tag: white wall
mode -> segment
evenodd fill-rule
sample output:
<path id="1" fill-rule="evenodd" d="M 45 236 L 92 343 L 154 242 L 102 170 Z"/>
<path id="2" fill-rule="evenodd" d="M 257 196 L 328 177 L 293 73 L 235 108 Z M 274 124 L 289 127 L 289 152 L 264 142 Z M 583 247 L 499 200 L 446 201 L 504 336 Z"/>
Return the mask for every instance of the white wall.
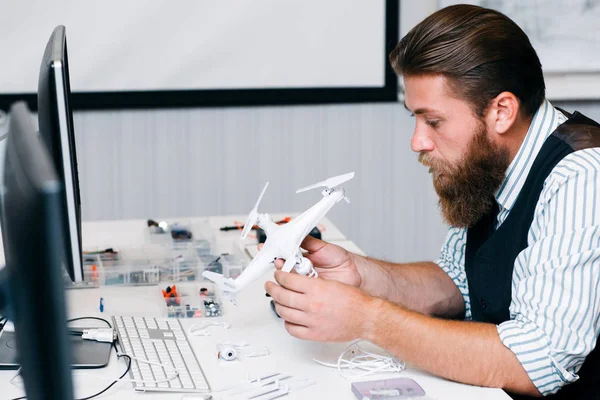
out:
<path id="1" fill-rule="evenodd" d="M 400 0 L 400 29 L 401 37 L 405 35 L 409 30 L 426 17 L 437 10 L 438 4 L 438 0 Z"/>
<path id="2" fill-rule="evenodd" d="M 340 203 L 329 213 L 330 218 L 352 239 L 369 254 L 395 260 L 413 260 L 436 257 L 445 231 L 436 209 L 436 200 L 428 174 L 418 163 L 409 146 L 412 120 L 399 104 L 352 105 L 220 109 L 197 109 L 75 113 L 75 120 L 84 220 L 127 218 L 169 217 L 246 213 L 253 205 L 265 181 L 272 181 L 260 207 L 263 212 L 301 211 L 320 198 L 319 191 L 295 195 L 296 189 L 334 175 L 355 170 L 357 177 L 346 186 L 352 204 Z"/>

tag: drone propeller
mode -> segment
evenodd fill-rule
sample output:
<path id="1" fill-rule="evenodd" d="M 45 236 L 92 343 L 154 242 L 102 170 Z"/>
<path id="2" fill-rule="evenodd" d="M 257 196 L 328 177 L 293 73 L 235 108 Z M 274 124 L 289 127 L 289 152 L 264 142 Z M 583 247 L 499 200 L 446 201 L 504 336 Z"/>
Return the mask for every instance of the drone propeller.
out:
<path id="1" fill-rule="evenodd" d="M 333 177 L 321 182 L 302 188 L 297 190 L 296 193 L 299 193 L 313 189 L 321 187 L 326 187 L 330 189 L 335 187 L 353 178 L 354 176 L 354 172 L 349 173 Z M 350 202 L 349 201 L 346 197 L 346 201 Z"/>
<path id="2" fill-rule="evenodd" d="M 258 219 L 259 215 L 258 211 L 258 207 L 267 188 L 269 184 L 267 181 L 254 207 L 250 212 L 244 226 L 241 236 L 242 239 L 245 239 L 252 228 L 256 223 Z"/>

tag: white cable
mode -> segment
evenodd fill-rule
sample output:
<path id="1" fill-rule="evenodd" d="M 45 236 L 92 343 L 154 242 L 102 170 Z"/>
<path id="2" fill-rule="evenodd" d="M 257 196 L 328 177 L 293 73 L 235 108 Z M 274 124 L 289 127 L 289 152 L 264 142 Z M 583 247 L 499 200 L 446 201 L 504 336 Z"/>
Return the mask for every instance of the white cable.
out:
<path id="1" fill-rule="evenodd" d="M 72 374 L 73 377 L 90 377 L 102 380 L 105 380 L 113 382 L 116 381 L 138 383 L 142 383 L 146 384 L 151 383 L 155 384 L 169 382 L 174 379 L 178 377 L 179 373 L 178 370 L 172 367 L 162 364 L 143 359 L 120 352 L 116 352 L 118 357 L 122 357 L 124 356 L 128 357 L 132 360 L 153 365 L 159 366 L 165 369 L 165 370 L 170 369 L 175 372 L 171 375 L 166 377 L 165 379 L 152 381 L 133 379 L 122 377 L 124 378 L 111 378 L 98 375 L 82 373 Z M 15 386 L 19 387 L 14 381 L 20 374 L 22 368 L 20 366 L 15 375 L 11 378 L 9 382 Z"/>
<path id="2" fill-rule="evenodd" d="M 178 377 L 179 373 L 178 370 L 173 367 L 167 366 L 163 364 L 154 362 L 136 357 L 128 354 L 119 352 L 117 356 L 124 356 L 129 357 L 133 360 L 140 362 L 149 364 L 159 366 L 165 369 L 165 370 L 170 369 L 174 371 L 173 375 L 168 376 L 164 379 L 152 381 L 135 379 L 125 378 L 110 378 L 97 375 L 83 373 L 73 374 L 74 377 L 90 377 L 112 381 L 132 382 L 137 383 L 161 383 L 168 382 Z"/>
<path id="3" fill-rule="evenodd" d="M 74 378 L 79 377 L 87 377 L 104 380 L 114 382 L 114 381 L 127 382 L 137 383 L 150 384 L 155 384 L 169 382 L 174 379 L 178 377 L 178 374 L 174 374 L 164 379 L 151 381 L 147 380 L 142 380 L 126 378 L 113 378 L 90 374 L 82 373 L 74 374 L 73 375 Z"/>
<path id="4" fill-rule="evenodd" d="M 119 381 L 123 382 L 148 383 L 161 383 L 168 382 L 178 377 L 179 373 L 175 368 L 167 366 L 147 360 L 142 359 L 123 353 L 117 353 L 119 357 L 125 356 L 129 357 L 133 360 L 153 365 L 159 366 L 165 369 L 172 369 L 174 372 L 174 374 L 165 378 L 165 379 L 153 381 L 149 381 L 133 379 L 125 378 L 112 378 L 91 374 L 82 373 L 72 374 L 73 377 L 90 377 L 103 380 L 112 381 L 110 382 Z M 10 383 L 15 386 L 20 387 L 13 381 L 20 375 L 21 367 L 17 371 L 15 375 L 11 378 Z"/>
<path id="5" fill-rule="evenodd" d="M 399 372 L 405 369 L 405 363 L 399 360 L 388 352 L 389 356 L 387 356 L 366 351 L 358 344 L 363 340 L 356 340 L 349 344 L 339 356 L 336 364 L 324 362 L 316 359 L 312 359 L 319 364 L 329 367 L 337 368 L 339 373 L 344 379 L 349 380 L 353 378 L 363 377 L 372 374 L 386 372 Z M 349 351 L 352 355 L 349 359 L 344 358 Z M 358 351 L 352 350 L 353 345 L 358 349 Z M 349 371 L 351 375 L 344 373 L 343 370 Z"/>
<path id="6" fill-rule="evenodd" d="M 188 335 L 197 336 L 209 336 L 210 332 L 206 328 L 213 326 L 219 326 L 224 328 L 229 329 L 231 325 L 225 321 L 209 321 L 211 322 L 206 322 L 202 324 L 194 324 L 189 327 L 187 331 Z"/>
<path id="7" fill-rule="evenodd" d="M 405 364 L 397 359 L 387 351 L 386 353 L 390 356 L 385 356 L 365 351 L 359 344 L 361 339 L 350 344 L 338 358 L 338 371 L 342 377 L 348 380 L 354 377 L 362 377 L 376 373 L 383 372 L 400 372 L 405 368 Z M 356 346 L 362 353 L 357 354 L 349 360 L 344 359 L 344 355 L 353 347 L 351 346 Z M 356 373 L 352 376 L 344 375 L 341 367 L 342 363 L 345 363 L 350 371 L 360 370 L 365 371 L 362 373 Z"/>

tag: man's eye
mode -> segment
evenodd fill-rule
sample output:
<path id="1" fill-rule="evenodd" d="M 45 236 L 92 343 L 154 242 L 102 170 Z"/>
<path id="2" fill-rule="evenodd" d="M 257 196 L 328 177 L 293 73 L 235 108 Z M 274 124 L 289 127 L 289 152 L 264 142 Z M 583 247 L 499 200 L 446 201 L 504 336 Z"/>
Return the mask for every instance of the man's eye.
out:
<path id="1" fill-rule="evenodd" d="M 428 125 L 432 127 L 432 128 L 436 128 L 438 126 L 439 122 L 440 121 L 434 120 L 427 120 L 426 123 Z"/>

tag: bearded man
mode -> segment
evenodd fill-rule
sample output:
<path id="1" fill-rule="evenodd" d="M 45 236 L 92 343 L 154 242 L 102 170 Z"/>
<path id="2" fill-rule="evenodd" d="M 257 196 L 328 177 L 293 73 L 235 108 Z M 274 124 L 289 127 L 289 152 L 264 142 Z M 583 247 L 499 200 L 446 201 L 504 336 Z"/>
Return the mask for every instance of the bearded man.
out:
<path id="1" fill-rule="evenodd" d="M 302 243 L 322 280 L 276 271 L 278 285 L 268 281 L 266 286 L 289 333 L 301 339 L 325 341 L 369 340 L 417 367 L 448 379 L 474 385 L 503 388 L 516 398 L 538 396 L 565 399 L 600 399 L 600 352 L 596 347 L 600 323 L 600 125 L 577 112 L 570 114 L 553 106 L 545 97 L 545 85 L 540 61 L 527 36 L 513 21 L 496 11 L 466 4 L 444 8 L 422 21 L 401 40 L 390 56 L 392 66 L 405 82 L 405 106 L 416 119 L 411 145 L 431 174 L 443 217 L 450 226 L 446 241 L 436 262 L 397 264 L 356 255 L 337 246 L 309 237 Z"/>

